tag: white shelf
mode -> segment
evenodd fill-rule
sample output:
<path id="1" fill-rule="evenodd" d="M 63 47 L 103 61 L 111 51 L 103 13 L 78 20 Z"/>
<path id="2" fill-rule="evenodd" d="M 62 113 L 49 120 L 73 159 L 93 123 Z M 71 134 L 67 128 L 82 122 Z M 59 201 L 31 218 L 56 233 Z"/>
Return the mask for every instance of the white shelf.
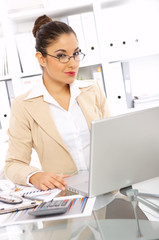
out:
<path id="1" fill-rule="evenodd" d="M 8 75 L 9 76 L 0 76 L 0 81 L 5 81 L 13 79 L 12 78 L 12 77 Z"/>
<path id="2" fill-rule="evenodd" d="M 29 46 L 25 42 L 24 46 L 27 46 L 28 52 L 24 54 L 24 51 L 22 51 L 21 61 L 23 65 L 23 74 L 21 71 L 16 46 L 13 37 L 18 34 L 31 32 L 35 19 L 41 15 L 46 14 L 55 19 L 62 20 L 62 18 L 67 18 L 68 22 L 72 19 L 72 25 L 70 24 L 77 34 L 81 48 L 86 55 L 85 59 L 80 64 L 80 70 L 86 67 L 90 68 L 95 65 L 101 65 L 105 82 L 107 94 L 115 107 L 116 108 L 121 109 L 123 105 L 121 101 L 125 101 L 123 86 L 124 84 L 122 77 L 122 69 L 119 65 L 118 75 L 115 74 L 116 66 L 126 62 L 138 61 L 138 58 L 145 58 L 151 55 L 159 55 L 159 48 L 158 44 L 159 40 L 159 36 L 157 30 L 159 17 L 157 10 L 159 6 L 159 2 L 150 0 L 126 0 L 128 1 L 122 0 L 75 0 L 34 0 L 36 1 L 28 0 L 14 0 L 16 1 L 8 0 L 6 1 L 10 3 L 9 10 L 6 11 L 6 17 L 5 22 L 1 15 L 2 26 L 8 24 L 3 29 L 0 24 L 0 35 L 2 31 L 4 31 L 7 39 L 7 51 L 10 70 L 9 72 L 10 76 L 0 77 L 0 81 L 12 79 L 13 88 L 16 93 L 15 96 L 19 95 L 21 85 L 30 77 L 36 78 L 41 72 L 36 63 L 30 63 L 32 67 L 29 67 L 25 60 L 24 56 L 29 56 Z M 86 13 L 90 13 L 87 15 L 93 15 L 91 22 L 89 18 L 83 22 Z M 34 57 L 26 57 L 26 58 L 34 60 Z M 0 3 L 5 2 L 6 0 L 1 0 Z M 81 26 L 77 25 L 81 20 Z M 19 6 L 14 5 L 19 2 Z M 110 43 L 114 43 L 111 48 Z M 8 34 L 12 37 L 7 38 Z M 34 45 L 31 51 L 33 53 Z M 6 29 L 10 29 L 10 31 L 6 31 Z M 94 50 L 90 50 L 94 47 Z"/>
<path id="3" fill-rule="evenodd" d="M 53 16 L 54 18 L 62 16 L 67 16 L 73 14 L 81 13 L 83 12 L 92 11 L 93 9 L 91 0 L 71 1 L 71 5 L 70 5 L 68 0 L 66 1 L 62 1 L 62 2 L 59 0 L 60 1 L 56 1 L 56 5 L 54 1 L 53 2 L 52 0 L 53 4 L 50 4 L 46 7 L 41 8 L 37 9 L 26 9 L 25 11 L 21 11 L 13 13 L 9 13 L 8 16 L 10 19 L 16 22 L 27 21 L 34 19 L 35 19 L 39 16 L 45 14 Z M 62 5 L 62 9 L 61 7 Z"/>
<path id="4" fill-rule="evenodd" d="M 39 72 L 33 73 L 34 72 L 29 72 L 27 73 L 22 73 L 20 74 L 20 78 L 25 78 L 37 76 L 41 75 L 43 73 Z"/>
<path id="5" fill-rule="evenodd" d="M 154 53 L 148 53 L 150 54 L 146 53 L 148 54 L 145 53 L 141 54 L 137 54 L 131 55 L 127 57 L 122 57 L 115 59 L 111 60 L 110 58 L 108 62 L 111 64 L 118 62 L 122 62 L 120 63 L 124 62 L 128 62 L 132 60 L 138 59 L 146 57 L 157 56 L 159 55 L 159 51 L 155 51 Z"/>

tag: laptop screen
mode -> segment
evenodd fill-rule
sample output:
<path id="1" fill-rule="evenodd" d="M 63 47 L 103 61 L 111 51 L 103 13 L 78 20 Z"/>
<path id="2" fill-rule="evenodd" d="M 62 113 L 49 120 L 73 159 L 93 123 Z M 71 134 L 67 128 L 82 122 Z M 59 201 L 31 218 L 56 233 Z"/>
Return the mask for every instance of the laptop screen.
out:
<path id="1" fill-rule="evenodd" d="M 91 137 L 90 168 L 89 181 L 88 185 L 89 189 L 89 196 L 95 196 L 112 191 L 155 177 L 159 175 L 158 168 L 159 170 L 159 107 L 152 108 L 141 110 L 135 110 L 131 112 L 117 116 L 92 122 Z"/>

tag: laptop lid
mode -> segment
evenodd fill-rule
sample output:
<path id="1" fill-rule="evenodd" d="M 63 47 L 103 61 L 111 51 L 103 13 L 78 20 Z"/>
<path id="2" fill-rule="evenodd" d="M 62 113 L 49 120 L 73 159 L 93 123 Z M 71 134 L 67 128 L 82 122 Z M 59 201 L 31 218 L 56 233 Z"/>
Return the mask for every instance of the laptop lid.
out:
<path id="1" fill-rule="evenodd" d="M 117 116 L 92 122 L 91 139 L 90 169 L 88 189 L 88 194 L 90 197 L 95 196 L 125 187 L 154 177 L 159 176 L 159 106 L 154 108 L 152 108 L 141 110 L 135 110 L 131 112 Z"/>
<path id="2" fill-rule="evenodd" d="M 80 173 L 69 178 L 68 179 L 67 189 L 71 190 L 77 193 L 91 197 L 96 196 L 129 186 L 135 183 L 140 182 L 155 177 L 159 175 L 159 107 L 152 108 L 141 110 L 133 110 L 132 112 L 101 120 L 92 121 L 91 137 L 90 166 L 89 174 L 84 173 Z"/>

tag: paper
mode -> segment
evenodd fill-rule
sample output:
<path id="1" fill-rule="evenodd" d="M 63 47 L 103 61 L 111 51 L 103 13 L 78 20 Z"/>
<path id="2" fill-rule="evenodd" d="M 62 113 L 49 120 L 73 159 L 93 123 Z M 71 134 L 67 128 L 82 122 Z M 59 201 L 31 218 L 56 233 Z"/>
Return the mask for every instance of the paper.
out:
<path id="1" fill-rule="evenodd" d="M 46 191 L 40 190 L 34 187 L 30 187 L 20 186 L 20 185 L 16 187 L 15 191 L 15 195 L 19 196 L 23 196 L 30 197 L 34 199 L 45 201 L 48 201 L 52 199 L 56 196 L 61 192 L 61 190 L 57 188 L 50 190 Z"/>
<path id="2" fill-rule="evenodd" d="M 0 226 L 4 226 L 8 225 L 29 223 L 37 221 L 48 221 L 65 219 L 81 217 L 87 216 L 91 215 L 95 200 L 95 198 L 90 198 L 84 197 L 80 195 L 71 195 L 73 196 L 60 197 L 57 199 L 72 199 L 72 203 L 70 208 L 65 214 L 53 216 L 43 217 L 37 218 L 39 217 L 34 217 L 28 214 L 28 211 L 33 211 L 33 209 L 28 209 L 11 213 L 0 215 Z"/>
<path id="3" fill-rule="evenodd" d="M 23 201 L 22 203 L 18 204 L 8 204 L 0 202 L 0 214 L 8 213 L 12 212 L 16 212 L 20 210 L 28 209 L 33 208 L 39 204 L 40 203 L 39 201 L 44 201 L 46 202 L 52 199 L 60 193 L 61 191 L 60 189 L 56 188 L 52 190 L 44 191 L 37 189 L 34 187 L 28 187 L 17 185 L 18 186 L 14 186 L 14 188 L 10 188 L 10 190 L 7 190 L 7 192 L 9 191 L 10 194 L 15 196 L 22 197 Z M 8 182 L 8 185 L 10 182 L 6 180 L 5 181 L 5 190 Z M 4 181 L 2 180 L 0 182 L 1 184 L 2 182 L 4 186 Z M 6 191 L 2 191 L 2 193 L 5 193 Z M 37 201 L 35 201 L 36 199 Z"/>
<path id="4" fill-rule="evenodd" d="M 25 199 L 23 199 L 23 202 L 19 204 L 8 204 L 0 202 L 0 214 L 15 212 L 19 211 L 20 210 L 26 209 L 33 208 L 36 206 L 37 206 L 37 202 Z"/>

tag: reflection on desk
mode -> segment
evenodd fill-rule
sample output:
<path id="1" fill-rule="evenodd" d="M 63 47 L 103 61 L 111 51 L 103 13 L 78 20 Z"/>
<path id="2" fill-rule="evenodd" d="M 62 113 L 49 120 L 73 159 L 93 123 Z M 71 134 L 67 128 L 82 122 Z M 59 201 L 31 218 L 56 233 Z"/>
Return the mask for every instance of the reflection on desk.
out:
<path id="1" fill-rule="evenodd" d="M 91 217 L 87 217 L 82 219 L 70 219 L 66 220 L 43 222 L 39 221 L 31 224 L 26 224 L 14 225 L 3 228 L 0 228 L 0 237 L 2 236 L 4 237 L 0 239 L 9 239 L 8 236 L 12 237 L 11 239 L 25 240 L 26 239 L 32 240 L 35 239 L 41 240 L 45 239 L 72 240 L 132 240 L 136 239 L 136 221 L 133 219 L 98 219 L 94 220 L 92 215 Z M 159 239 L 159 222 L 152 222 L 145 220 L 140 220 L 140 225 L 143 236 L 140 240 L 147 239 Z"/>
<path id="2" fill-rule="evenodd" d="M 155 177 L 157 178 L 150 179 L 146 181 L 135 184 L 133 186 L 134 189 L 138 189 L 139 192 L 146 193 L 155 194 L 159 194 L 159 177 Z M 152 210 L 152 209 L 141 203 L 139 203 L 139 205 L 142 210 L 146 215 L 150 221 L 159 221 L 159 213 L 155 211 Z M 148 199 L 152 202 L 159 205 L 159 199 L 155 198 L 157 199 Z"/>
<path id="3" fill-rule="evenodd" d="M 9 234 L 14 239 L 23 240 L 27 239 L 31 240 L 36 239 L 41 240 L 45 239 L 72 240 L 99 240 L 103 239 L 114 240 L 127 240 L 136 239 L 136 222 L 131 204 L 128 200 L 126 196 L 117 195 L 115 200 L 111 202 L 106 206 L 97 209 L 93 211 L 91 216 L 79 218 L 52 221 L 45 221 L 39 218 L 38 220 L 31 223 L 25 224 L 14 225 L 0 228 L 0 240 L 2 235 L 4 239 L 8 239 Z M 143 237 L 139 239 L 152 239 L 159 238 L 159 222 L 152 222 L 148 220 L 142 211 L 138 208 L 138 215 L 141 230 Z"/>
<path id="4" fill-rule="evenodd" d="M 101 235 L 101 239 L 116 240 L 131 240 L 138 239 L 136 235 L 136 221 L 131 219 L 127 220 L 123 219 L 114 219 L 112 220 L 99 220 L 98 222 L 98 226 L 100 230 Z M 140 220 L 140 226 L 143 237 L 139 238 L 142 239 L 158 239 L 159 235 L 159 222 L 152 222 L 144 220 Z"/>

